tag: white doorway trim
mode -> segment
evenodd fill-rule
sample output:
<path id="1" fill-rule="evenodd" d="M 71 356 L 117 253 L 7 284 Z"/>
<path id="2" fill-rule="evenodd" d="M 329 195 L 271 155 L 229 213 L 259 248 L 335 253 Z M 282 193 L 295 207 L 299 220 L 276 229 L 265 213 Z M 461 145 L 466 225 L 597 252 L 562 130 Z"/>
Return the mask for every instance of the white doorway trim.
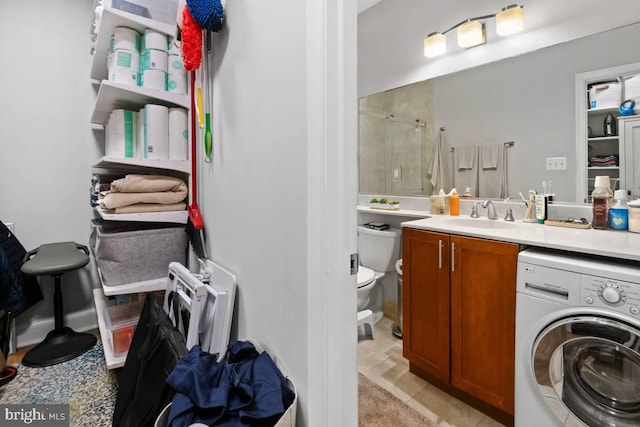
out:
<path id="1" fill-rule="evenodd" d="M 627 75 L 636 74 L 640 73 L 640 62 L 613 67 L 577 74 L 575 78 L 576 132 L 576 202 L 587 202 L 586 197 L 588 190 L 588 185 L 587 181 L 588 175 L 587 128 L 587 113 L 588 103 L 587 88 L 588 84 Z M 622 177 L 624 172 L 621 169 L 620 176 Z M 622 152 L 618 154 L 622 157 Z"/>
<path id="2" fill-rule="evenodd" d="M 308 426 L 357 426 L 357 369 L 356 278 L 350 274 L 349 254 L 356 252 L 357 154 L 357 18 L 356 3 L 350 0 L 306 0 L 307 102 L 307 262 L 308 266 L 307 299 L 308 394 L 306 405 Z"/>

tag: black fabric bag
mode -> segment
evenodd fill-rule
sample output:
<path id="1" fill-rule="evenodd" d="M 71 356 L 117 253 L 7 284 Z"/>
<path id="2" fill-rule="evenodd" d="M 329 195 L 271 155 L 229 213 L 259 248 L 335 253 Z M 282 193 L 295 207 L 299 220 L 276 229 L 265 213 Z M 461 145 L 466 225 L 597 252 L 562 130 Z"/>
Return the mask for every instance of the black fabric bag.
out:
<path id="1" fill-rule="evenodd" d="M 174 392 L 164 381 L 173 370 L 180 358 L 187 353 L 186 342 L 184 335 L 178 331 L 164 310 L 157 303 L 153 295 L 148 293 L 132 341 L 120 379 L 119 388 L 113 415 L 113 427 L 136 427 L 153 426 L 157 417 L 165 406 L 171 402 Z"/>
<path id="2" fill-rule="evenodd" d="M 42 293 L 36 277 L 23 274 L 20 268 L 24 262 L 26 251 L 23 246 L 5 224 L 0 221 L 0 307 L 11 313 L 14 318 L 39 301 L 43 299 Z"/>

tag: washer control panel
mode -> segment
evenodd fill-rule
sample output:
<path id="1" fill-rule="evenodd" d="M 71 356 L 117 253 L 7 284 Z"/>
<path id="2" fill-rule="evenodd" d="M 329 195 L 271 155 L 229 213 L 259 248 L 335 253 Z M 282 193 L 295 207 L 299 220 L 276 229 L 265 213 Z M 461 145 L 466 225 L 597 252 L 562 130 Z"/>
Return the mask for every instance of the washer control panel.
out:
<path id="1" fill-rule="evenodd" d="M 613 279 L 587 275 L 581 275 L 581 284 L 583 301 L 587 306 L 605 307 L 619 312 L 636 316 L 640 316 L 640 285 Z"/>

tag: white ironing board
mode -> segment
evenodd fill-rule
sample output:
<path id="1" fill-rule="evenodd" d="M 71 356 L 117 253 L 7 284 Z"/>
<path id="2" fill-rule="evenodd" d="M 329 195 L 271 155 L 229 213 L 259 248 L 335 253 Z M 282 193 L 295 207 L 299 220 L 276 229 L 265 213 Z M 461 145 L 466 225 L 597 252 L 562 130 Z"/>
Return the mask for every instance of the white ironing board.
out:
<path id="1" fill-rule="evenodd" d="M 195 345 L 199 344 L 203 350 L 213 354 L 217 353 L 219 362 L 224 359 L 229 342 L 235 296 L 236 278 L 233 274 L 211 261 L 207 259 L 207 272 L 209 276 L 209 283 L 205 284 L 182 264 L 175 262 L 169 263 L 169 278 L 164 300 L 164 309 L 176 324 L 182 324 L 176 321 L 173 306 L 169 304 L 169 296 L 172 292 L 179 297 L 179 306 L 190 311 L 188 330 L 182 331 L 186 337 L 186 345 L 189 350 Z"/>

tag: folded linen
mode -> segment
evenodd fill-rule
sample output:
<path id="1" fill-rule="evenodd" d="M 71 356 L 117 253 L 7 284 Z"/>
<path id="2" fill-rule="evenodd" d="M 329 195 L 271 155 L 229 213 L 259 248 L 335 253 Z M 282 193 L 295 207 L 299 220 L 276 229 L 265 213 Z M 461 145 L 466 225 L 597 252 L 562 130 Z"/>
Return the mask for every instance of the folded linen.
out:
<path id="1" fill-rule="evenodd" d="M 181 211 L 186 209 L 186 203 L 162 204 L 141 203 L 137 204 L 120 207 L 114 209 L 114 213 L 118 214 L 131 213 L 163 212 L 172 211 Z"/>
<path id="2" fill-rule="evenodd" d="M 101 207 L 104 209 L 113 209 L 141 203 L 160 204 L 172 204 L 184 201 L 187 196 L 187 188 L 185 187 L 179 191 L 150 192 L 148 193 L 129 193 L 111 192 L 104 197 L 100 202 Z"/>
<path id="3" fill-rule="evenodd" d="M 503 144 L 499 143 L 489 144 L 479 146 L 480 165 L 482 169 L 497 169 L 499 164 L 499 156 L 501 153 L 500 149 Z"/>
<path id="4" fill-rule="evenodd" d="M 136 193 L 177 192 L 187 191 L 187 187 L 184 181 L 178 178 L 164 175 L 146 175 L 130 174 L 121 179 L 115 180 L 111 183 L 111 192 Z"/>

